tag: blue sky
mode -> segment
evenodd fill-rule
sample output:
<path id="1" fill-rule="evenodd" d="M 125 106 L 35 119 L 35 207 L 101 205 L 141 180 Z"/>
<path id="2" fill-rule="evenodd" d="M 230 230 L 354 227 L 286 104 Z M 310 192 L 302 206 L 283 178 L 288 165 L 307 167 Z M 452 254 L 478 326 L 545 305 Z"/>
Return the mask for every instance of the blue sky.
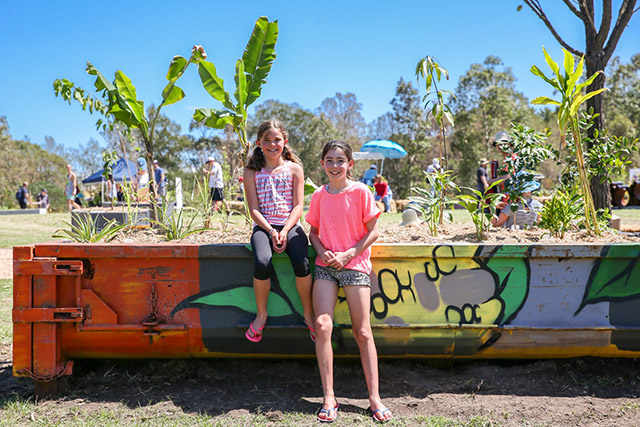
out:
<path id="1" fill-rule="evenodd" d="M 82 111 L 78 104 L 69 105 L 53 94 L 52 83 L 55 78 L 66 78 L 86 89 L 93 89 L 93 78 L 84 72 L 88 60 L 110 79 L 116 70 L 123 70 L 137 88 L 138 98 L 158 105 L 168 65 L 174 54 L 188 57 L 193 44 L 202 44 L 227 85 L 227 92 L 233 92 L 233 72 L 236 60 L 241 56 L 256 19 L 263 15 L 279 22 L 278 55 L 258 103 L 268 99 L 276 99 L 314 110 L 325 98 L 352 91 L 363 106 L 362 113 L 368 123 L 389 110 L 399 77 L 415 82 L 414 72 L 417 61 L 425 55 L 433 56 L 450 71 L 451 78 L 442 87 L 453 91 L 459 78 L 474 63 L 480 63 L 489 55 L 499 56 L 517 77 L 516 88 L 530 98 L 552 94 L 547 85 L 528 71 L 533 63 L 547 71 L 541 48 L 543 44 L 554 58 L 561 59 L 560 47 L 543 24 L 526 6 L 517 12 L 518 0 L 378 1 L 325 0 L 316 2 L 285 0 L 230 2 L 212 1 L 60 1 L 0 0 L 0 40 L 2 44 L 2 64 L 0 68 L 0 115 L 7 116 L 12 136 L 18 140 L 27 136 L 32 142 L 41 143 L 47 134 L 68 147 L 74 147 L 92 137 L 102 141 L 94 125 L 98 117 Z M 181 102 L 164 108 L 163 112 L 186 130 L 196 107 L 220 107 L 204 90 L 194 67 L 178 82 L 188 95 Z M 542 0 L 543 6 L 567 42 L 580 50 L 584 47 L 583 27 L 559 0 Z M 635 14 L 615 52 L 626 63 L 634 53 L 640 53 L 640 14 Z"/>

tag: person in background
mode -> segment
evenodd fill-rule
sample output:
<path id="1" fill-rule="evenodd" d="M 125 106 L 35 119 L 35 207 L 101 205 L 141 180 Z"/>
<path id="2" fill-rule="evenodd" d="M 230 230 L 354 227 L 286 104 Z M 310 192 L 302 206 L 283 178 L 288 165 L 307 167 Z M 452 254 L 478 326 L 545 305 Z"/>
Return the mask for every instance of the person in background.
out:
<path id="1" fill-rule="evenodd" d="M 77 185 L 76 187 L 74 203 L 76 203 L 78 206 L 83 207 L 84 203 L 86 200 L 79 187 Z"/>
<path id="2" fill-rule="evenodd" d="M 133 187 L 136 194 L 137 201 L 148 201 L 149 185 L 149 175 L 147 171 L 147 164 L 144 158 L 141 157 L 136 160 L 137 170 L 137 174 L 133 177 L 132 182 Z"/>
<path id="3" fill-rule="evenodd" d="M 42 209 L 49 209 L 50 205 L 49 201 L 49 197 L 46 189 L 42 188 L 36 198 L 36 202 L 38 203 L 38 207 Z"/>
<path id="4" fill-rule="evenodd" d="M 376 175 L 378 175 L 377 166 L 374 164 L 372 164 L 369 169 L 365 172 L 361 181 L 367 185 L 368 186 L 373 186 L 373 180 Z"/>
<path id="5" fill-rule="evenodd" d="M 518 228 L 528 228 L 536 225 L 540 220 L 540 211 L 543 205 L 532 197 L 532 192 L 540 189 L 540 183 L 537 181 L 531 181 L 523 189 L 521 197 L 517 202 L 517 212 L 512 212 L 508 203 L 504 203 L 500 206 L 501 210 L 497 218 L 492 218 L 491 221 L 492 226 L 499 227 L 512 228 L 514 225 Z"/>
<path id="6" fill-rule="evenodd" d="M 441 172 L 441 166 L 439 162 L 439 158 L 433 158 L 432 161 L 432 163 L 427 167 L 426 172 L 429 173 Z"/>
<path id="7" fill-rule="evenodd" d="M 121 202 L 124 201 L 124 195 L 122 187 L 119 183 L 116 187 L 116 195 L 117 201 Z"/>
<path id="8" fill-rule="evenodd" d="M 111 203 L 112 208 L 115 204 L 117 200 L 119 200 L 117 191 L 115 181 L 112 174 L 108 174 L 107 185 L 107 198 Z"/>
<path id="9" fill-rule="evenodd" d="M 21 209 L 26 209 L 28 205 L 28 204 L 32 203 L 32 200 L 29 193 L 28 186 L 28 182 L 24 181 L 21 186 L 16 195 L 16 197 L 19 203 Z"/>
<path id="10" fill-rule="evenodd" d="M 165 174 L 163 170 L 159 165 L 157 160 L 153 160 L 154 174 L 155 186 L 156 184 L 158 198 L 161 198 L 166 195 L 166 178 Z"/>
<path id="11" fill-rule="evenodd" d="M 202 170 L 209 178 L 210 197 L 212 202 L 214 211 L 219 211 L 224 199 L 223 192 L 224 188 L 223 173 L 220 163 L 216 161 L 214 157 L 211 156 L 207 158 L 206 167 Z"/>
<path id="12" fill-rule="evenodd" d="M 439 158 L 433 158 L 431 164 L 427 167 L 426 172 L 426 173 L 431 174 L 442 172 L 442 168 L 439 161 Z M 434 187 L 433 188 L 432 186 L 431 191 L 432 196 L 436 196 L 436 191 Z"/>
<path id="13" fill-rule="evenodd" d="M 476 188 L 480 193 L 484 194 L 490 184 L 489 181 L 487 169 L 486 169 L 489 162 L 486 158 L 481 158 L 478 163 L 478 168 L 476 172 L 477 180 L 477 184 Z"/>
<path id="14" fill-rule="evenodd" d="M 67 174 L 67 182 L 65 188 L 65 195 L 67 202 L 68 208 L 69 213 L 75 209 L 80 209 L 81 207 L 76 201 L 76 192 L 78 187 L 77 182 L 77 177 L 75 173 L 74 173 L 70 164 L 66 164 Z"/>
<path id="15" fill-rule="evenodd" d="M 386 181 L 384 181 L 382 175 L 378 174 L 374 178 L 374 183 L 373 185 L 376 191 L 375 198 L 376 201 L 382 201 L 385 206 L 385 212 L 390 212 L 390 204 L 389 187 Z"/>

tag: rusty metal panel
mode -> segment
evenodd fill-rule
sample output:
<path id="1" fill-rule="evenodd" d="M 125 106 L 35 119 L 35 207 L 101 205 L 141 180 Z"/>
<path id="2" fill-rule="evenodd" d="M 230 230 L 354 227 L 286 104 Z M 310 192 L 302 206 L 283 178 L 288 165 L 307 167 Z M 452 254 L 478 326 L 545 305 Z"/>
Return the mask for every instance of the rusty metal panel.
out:
<path id="1" fill-rule="evenodd" d="M 301 304 L 296 290 L 294 273 L 286 255 L 275 255 L 269 306 L 269 318 L 264 338 L 258 345 L 244 340 L 244 331 L 256 313 L 252 284 L 253 258 L 249 245 L 118 244 L 106 245 L 56 243 L 14 248 L 14 365 L 17 370 L 32 369 L 40 375 L 54 375 L 67 369 L 66 360 L 83 357 L 216 357 L 221 356 L 314 357 L 314 348 L 303 321 Z M 372 250 L 371 320 L 379 354 L 384 357 L 521 358 L 526 357 L 570 357 L 588 355 L 611 357 L 640 357 L 640 244 L 596 245 L 484 245 L 478 244 L 428 245 L 373 245 Z M 335 310 L 334 348 L 336 356 L 353 357 L 358 353 L 342 291 Z M 60 313 L 81 313 L 70 323 L 55 320 L 56 309 Z M 311 264 L 315 255 L 311 247 L 309 253 Z"/>

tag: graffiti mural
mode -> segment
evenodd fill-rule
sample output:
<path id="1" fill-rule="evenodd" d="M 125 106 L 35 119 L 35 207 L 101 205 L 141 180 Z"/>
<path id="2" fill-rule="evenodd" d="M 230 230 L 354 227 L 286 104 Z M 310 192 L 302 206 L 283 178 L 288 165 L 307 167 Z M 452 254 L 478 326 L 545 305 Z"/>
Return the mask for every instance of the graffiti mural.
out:
<path id="1" fill-rule="evenodd" d="M 371 320 L 381 354 L 452 355 L 474 355 L 522 346 L 552 353 L 571 343 L 603 349 L 638 351 L 640 333 L 633 328 L 640 328 L 640 247 L 636 245 L 585 246 L 485 245 L 374 245 L 373 256 Z M 247 344 L 238 339 L 238 332 L 248 325 L 255 312 L 250 248 L 245 246 L 245 259 L 200 259 L 200 292 L 181 301 L 172 311 L 172 315 L 181 310 L 200 309 L 205 347 L 212 351 L 245 351 Z M 287 258 L 275 256 L 269 305 L 269 339 L 259 348 L 266 353 L 305 353 L 314 349 L 304 340 L 301 305 L 295 287 L 295 279 Z M 352 354 L 358 350 L 351 339 L 350 322 L 346 301 L 341 292 L 335 312 L 336 334 L 334 347 L 337 353 Z"/>

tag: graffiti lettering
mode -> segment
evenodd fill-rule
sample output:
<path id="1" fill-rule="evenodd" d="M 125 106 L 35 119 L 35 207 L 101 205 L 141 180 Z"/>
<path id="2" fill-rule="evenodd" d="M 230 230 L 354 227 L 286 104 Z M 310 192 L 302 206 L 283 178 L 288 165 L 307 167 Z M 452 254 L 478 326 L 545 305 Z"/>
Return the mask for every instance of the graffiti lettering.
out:
<path id="1" fill-rule="evenodd" d="M 450 271 L 443 270 L 440 266 L 438 262 L 438 256 L 442 256 L 443 249 L 446 250 L 450 250 L 452 255 L 455 255 L 454 248 L 450 246 L 444 246 L 440 245 L 435 247 L 432 252 L 432 257 L 431 261 L 426 261 L 424 264 L 425 269 L 425 273 L 427 277 L 430 281 L 434 282 L 438 281 L 441 275 L 449 275 L 455 273 L 457 266 L 454 266 Z M 430 270 L 434 270 L 434 273 L 431 273 Z"/>
<path id="2" fill-rule="evenodd" d="M 371 306 L 371 310 L 377 319 L 382 319 L 386 317 L 390 305 L 398 303 L 400 301 L 404 302 L 403 291 L 407 291 L 410 292 L 414 302 L 417 300 L 412 286 L 411 272 L 407 272 L 409 281 L 408 284 L 402 284 L 398 278 L 397 271 L 393 271 L 389 269 L 383 269 L 378 272 L 378 281 L 380 292 L 372 295 Z M 394 299 L 390 298 L 384 285 L 383 276 L 386 274 L 391 274 L 395 280 L 390 283 L 392 283 L 391 288 L 395 283 L 396 294 Z M 376 301 L 380 301 L 382 307 L 378 310 Z"/>
<path id="3" fill-rule="evenodd" d="M 450 320 L 449 313 L 450 310 L 456 313 L 459 317 L 459 325 L 468 324 L 480 324 L 482 320 L 481 316 L 478 316 L 477 311 L 479 309 L 479 305 L 475 304 L 471 304 L 467 303 L 460 307 L 449 305 L 445 311 L 445 315 L 447 322 Z"/>

